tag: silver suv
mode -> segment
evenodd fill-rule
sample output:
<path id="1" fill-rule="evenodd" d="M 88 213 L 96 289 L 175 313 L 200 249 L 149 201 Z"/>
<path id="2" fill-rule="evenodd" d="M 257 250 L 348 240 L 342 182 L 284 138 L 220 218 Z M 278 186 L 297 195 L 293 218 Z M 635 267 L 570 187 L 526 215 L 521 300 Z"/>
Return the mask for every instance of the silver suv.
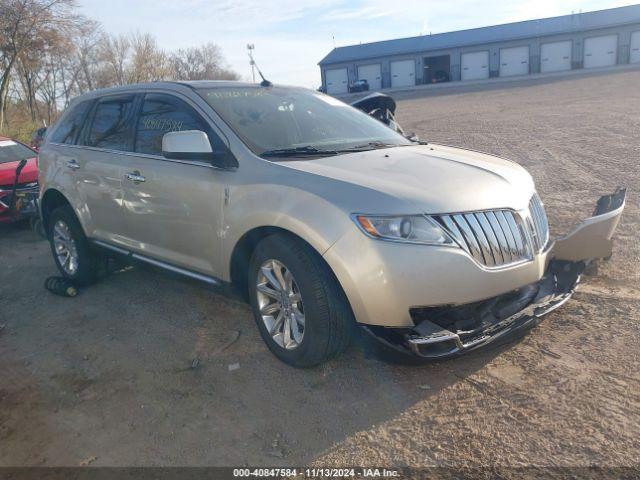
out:
<path id="1" fill-rule="evenodd" d="M 600 199 L 594 216 L 578 226 L 571 235 L 551 243 L 544 208 L 530 175 L 516 163 L 473 151 L 409 140 L 374 118 L 325 94 L 298 88 L 206 81 L 149 83 L 98 91 L 77 98 L 50 132 L 40 152 L 41 213 L 48 232 L 54 259 L 62 275 L 81 285 L 95 281 L 97 266 L 106 253 L 142 261 L 215 284 L 232 283 L 249 299 L 263 340 L 277 357 L 296 367 L 320 364 L 346 348 L 356 324 L 392 350 L 427 360 L 460 354 L 535 324 L 541 316 L 569 298 L 583 269 L 591 259 L 610 256 L 612 235 L 624 206 L 624 189 Z"/>

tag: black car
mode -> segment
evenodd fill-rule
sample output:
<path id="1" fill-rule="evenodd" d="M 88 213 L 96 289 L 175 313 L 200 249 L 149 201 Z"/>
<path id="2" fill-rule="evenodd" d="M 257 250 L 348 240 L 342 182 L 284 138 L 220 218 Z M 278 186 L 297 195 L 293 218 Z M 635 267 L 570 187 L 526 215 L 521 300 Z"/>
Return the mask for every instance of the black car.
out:
<path id="1" fill-rule="evenodd" d="M 348 89 L 349 93 L 368 91 L 369 91 L 369 85 L 367 80 L 365 79 L 361 79 L 363 80 L 358 80 L 350 84 Z"/>

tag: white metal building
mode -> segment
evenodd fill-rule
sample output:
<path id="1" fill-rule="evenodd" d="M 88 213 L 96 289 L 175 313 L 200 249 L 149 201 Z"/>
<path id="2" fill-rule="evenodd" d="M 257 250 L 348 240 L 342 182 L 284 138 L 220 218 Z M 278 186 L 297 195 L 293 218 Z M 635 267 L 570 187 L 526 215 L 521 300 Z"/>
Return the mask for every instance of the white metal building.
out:
<path id="1" fill-rule="evenodd" d="M 330 95 L 347 93 L 350 84 L 359 79 L 367 79 L 371 90 L 403 87 L 447 81 L 463 81 L 551 72 L 612 66 L 617 64 L 640 63 L 640 5 L 610 9 L 425 36 L 414 37 L 335 48 L 320 63 L 323 86 Z"/>

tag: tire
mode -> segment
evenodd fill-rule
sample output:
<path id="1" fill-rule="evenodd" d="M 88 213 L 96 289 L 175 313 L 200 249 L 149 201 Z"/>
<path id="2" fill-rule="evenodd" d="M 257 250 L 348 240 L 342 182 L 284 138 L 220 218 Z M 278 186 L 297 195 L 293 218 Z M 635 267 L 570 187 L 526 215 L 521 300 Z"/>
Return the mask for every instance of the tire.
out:
<path id="1" fill-rule="evenodd" d="M 68 205 L 56 208 L 50 215 L 47 235 L 55 263 L 62 276 L 66 278 L 76 285 L 85 286 L 95 282 L 98 271 L 99 257 L 92 249 L 82 228 L 72 208 Z M 74 250 L 76 260 L 75 264 L 75 268 L 69 268 L 70 264 L 64 265 L 60 257 L 60 253 L 56 251 L 56 241 L 53 236 L 60 238 L 60 230 L 71 239 L 71 242 L 67 241 L 68 251 Z"/>
<path id="2" fill-rule="evenodd" d="M 333 273 L 320 255 L 304 242 L 290 235 L 278 233 L 265 238 L 258 243 L 250 260 L 248 280 L 250 302 L 261 336 L 273 354 L 285 363 L 298 368 L 307 368 L 323 363 L 345 350 L 349 344 L 355 323 L 351 309 L 344 293 Z M 272 272 L 280 270 L 282 279 L 287 278 L 289 272 L 291 276 L 289 295 L 290 301 L 283 298 L 279 301 L 263 291 L 271 290 L 272 296 L 275 289 L 268 278 L 274 279 L 274 275 L 266 276 L 265 269 Z M 270 333 L 267 322 L 273 330 L 281 314 L 277 311 L 265 320 L 262 315 L 273 306 L 273 302 L 281 306 L 282 318 L 287 318 L 286 312 L 291 312 L 291 327 L 288 343 L 285 331 L 286 321 L 281 319 L 282 333 L 275 336 Z M 302 312 L 304 321 L 302 330 L 298 319 Z"/>

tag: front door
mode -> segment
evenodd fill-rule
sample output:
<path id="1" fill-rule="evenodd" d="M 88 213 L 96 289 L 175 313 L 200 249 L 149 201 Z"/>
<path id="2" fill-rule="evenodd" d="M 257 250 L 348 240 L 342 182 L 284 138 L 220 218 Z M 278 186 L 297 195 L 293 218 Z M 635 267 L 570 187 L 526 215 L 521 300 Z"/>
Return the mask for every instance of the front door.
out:
<path id="1" fill-rule="evenodd" d="M 137 121 L 133 155 L 129 157 L 128 165 L 123 177 L 124 208 L 126 219 L 129 248 L 146 256 L 188 269 L 214 276 L 220 276 L 221 223 L 224 198 L 224 178 L 231 173 L 216 169 L 206 162 L 183 160 L 170 160 L 162 157 L 162 137 L 166 132 L 186 130 L 205 130 L 213 144 L 220 141 L 209 125 L 191 104 L 173 95 L 161 93 L 152 93 L 145 95 Z"/>

